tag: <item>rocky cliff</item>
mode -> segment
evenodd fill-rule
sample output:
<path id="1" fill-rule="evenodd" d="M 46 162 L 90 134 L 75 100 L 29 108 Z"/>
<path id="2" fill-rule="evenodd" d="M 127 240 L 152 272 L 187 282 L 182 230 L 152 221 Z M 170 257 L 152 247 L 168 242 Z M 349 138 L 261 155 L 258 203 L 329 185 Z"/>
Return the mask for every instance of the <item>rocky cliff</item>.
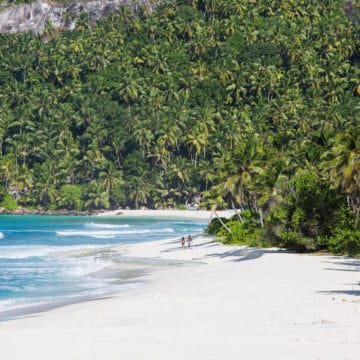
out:
<path id="1" fill-rule="evenodd" d="M 36 0 L 33 4 L 11 5 L 0 5 L 0 33 L 8 33 L 27 32 L 31 31 L 36 34 L 42 34 L 44 30 L 45 25 L 51 23 L 55 29 L 73 29 L 82 12 L 88 14 L 89 20 L 94 21 L 118 9 L 124 5 L 131 6 L 135 11 L 138 6 L 146 5 L 151 9 L 155 4 L 160 2 L 160 0 L 156 1 L 144 0 L 104 0 L 80 2 L 71 2 L 64 4 L 51 3 L 43 0 Z"/>

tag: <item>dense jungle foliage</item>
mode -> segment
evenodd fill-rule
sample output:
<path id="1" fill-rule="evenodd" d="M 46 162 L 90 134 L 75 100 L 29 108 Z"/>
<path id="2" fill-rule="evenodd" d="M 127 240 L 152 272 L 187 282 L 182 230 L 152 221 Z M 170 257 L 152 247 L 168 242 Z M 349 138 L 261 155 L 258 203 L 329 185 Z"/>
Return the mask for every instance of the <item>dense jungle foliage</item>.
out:
<path id="1" fill-rule="evenodd" d="M 57 209 L 86 209 L 147 206 L 151 208 L 182 207 L 200 195 L 203 207 L 218 209 L 232 207 L 244 210 L 224 227 L 217 219 L 208 230 L 223 235 L 228 242 L 247 242 L 264 245 L 278 245 L 300 250 L 328 249 L 338 253 L 360 254 L 360 231 L 358 227 L 360 207 L 360 36 L 358 24 L 359 1 L 327 0 L 180 0 L 162 4 L 151 14 L 145 6 L 136 14 L 125 7 L 93 25 L 82 15 L 75 30 L 57 33 L 48 22 L 44 36 L 38 38 L 30 34 L 0 35 L 0 206 L 10 209 L 18 207 Z"/>

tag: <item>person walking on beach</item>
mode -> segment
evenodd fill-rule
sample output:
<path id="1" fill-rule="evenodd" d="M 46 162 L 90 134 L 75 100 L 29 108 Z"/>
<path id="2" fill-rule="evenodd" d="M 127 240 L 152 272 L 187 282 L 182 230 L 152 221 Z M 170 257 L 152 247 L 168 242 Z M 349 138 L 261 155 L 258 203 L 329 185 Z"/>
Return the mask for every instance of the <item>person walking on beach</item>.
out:
<path id="1" fill-rule="evenodd" d="M 185 237 L 182 237 L 181 240 L 181 245 L 183 249 L 185 246 Z"/>
<path id="2" fill-rule="evenodd" d="M 189 249 L 190 247 L 191 249 L 192 241 L 193 240 L 191 235 L 188 235 L 187 240 Z"/>

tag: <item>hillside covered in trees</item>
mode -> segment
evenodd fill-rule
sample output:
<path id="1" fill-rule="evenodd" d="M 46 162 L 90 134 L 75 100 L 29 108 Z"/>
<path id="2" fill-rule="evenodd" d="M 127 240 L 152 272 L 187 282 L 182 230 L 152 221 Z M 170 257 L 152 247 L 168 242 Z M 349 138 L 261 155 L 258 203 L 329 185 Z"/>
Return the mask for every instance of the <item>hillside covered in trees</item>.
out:
<path id="1" fill-rule="evenodd" d="M 0 206 L 10 209 L 18 207 L 57 209 L 89 209 L 146 206 L 152 208 L 181 207 L 200 196 L 203 208 L 243 208 L 236 220 L 228 222 L 227 230 L 214 222 L 209 231 L 223 233 L 228 241 L 281 245 L 301 250 L 330 249 L 335 252 L 360 253 L 359 215 L 360 211 L 360 61 L 359 2 L 338 0 L 179 0 L 161 4 L 151 13 L 144 7 L 135 13 L 125 7 L 92 25 L 83 15 L 74 31 L 55 32 L 50 23 L 41 37 L 28 34 L 0 35 Z"/>

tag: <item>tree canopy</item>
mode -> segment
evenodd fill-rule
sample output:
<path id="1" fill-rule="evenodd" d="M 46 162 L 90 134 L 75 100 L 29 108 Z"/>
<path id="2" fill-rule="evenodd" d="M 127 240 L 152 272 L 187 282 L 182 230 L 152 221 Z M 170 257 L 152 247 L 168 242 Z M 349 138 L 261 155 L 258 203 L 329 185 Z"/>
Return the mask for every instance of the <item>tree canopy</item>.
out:
<path id="1" fill-rule="evenodd" d="M 241 241 L 250 233 L 273 244 L 306 249 L 331 248 L 335 251 L 360 253 L 360 236 L 358 230 L 360 207 L 360 124 L 360 41 L 357 17 L 359 1 L 327 0 L 318 1 L 300 0 L 179 0 L 163 3 L 150 13 L 145 6 L 133 12 L 126 6 L 92 25 L 84 15 L 78 22 L 75 30 L 58 33 L 50 26 L 42 37 L 26 34 L 0 34 L 0 206 L 82 209 L 114 208 L 120 206 L 157 208 L 182 206 L 201 196 L 203 206 L 209 208 L 236 207 L 250 213 L 237 222 L 230 241 Z"/>

